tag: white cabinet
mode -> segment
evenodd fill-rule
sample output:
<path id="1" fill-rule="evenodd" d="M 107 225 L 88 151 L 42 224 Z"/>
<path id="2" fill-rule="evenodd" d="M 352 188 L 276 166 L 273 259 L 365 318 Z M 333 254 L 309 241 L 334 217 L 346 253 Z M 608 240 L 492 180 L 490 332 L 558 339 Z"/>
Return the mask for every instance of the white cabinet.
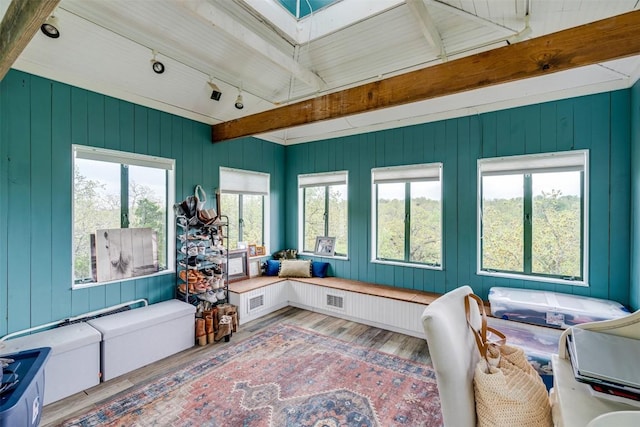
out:
<path id="1" fill-rule="evenodd" d="M 640 425 L 640 408 L 627 404 L 593 396 L 589 390 L 588 386 L 575 380 L 570 360 L 562 358 L 557 355 L 552 355 L 552 362 L 554 377 L 554 385 L 552 394 L 554 422 L 557 427 L 585 427 L 595 418 L 603 414 L 618 411 L 636 411 L 638 418 L 635 424 L 628 425 Z M 622 425 L 612 424 L 612 426 L 623 427 Z"/>

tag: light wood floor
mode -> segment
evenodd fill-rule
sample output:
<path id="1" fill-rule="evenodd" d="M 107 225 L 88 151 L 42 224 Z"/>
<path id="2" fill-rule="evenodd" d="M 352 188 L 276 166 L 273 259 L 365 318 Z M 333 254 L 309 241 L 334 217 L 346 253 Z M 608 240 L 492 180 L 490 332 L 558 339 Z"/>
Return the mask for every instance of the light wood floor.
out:
<path id="1" fill-rule="evenodd" d="M 121 392 L 155 377 L 174 370 L 194 361 L 205 357 L 212 352 L 217 352 L 227 346 L 261 331 L 284 323 L 292 324 L 327 335 L 396 355 L 422 363 L 431 363 L 425 340 L 412 337 L 325 315 L 291 307 L 287 307 L 276 312 L 243 325 L 232 337 L 229 343 L 222 342 L 200 347 L 196 346 L 183 352 L 101 384 L 97 386 L 44 407 L 41 422 L 42 427 L 56 426 L 68 418 L 89 411 L 97 404 L 115 394 Z"/>

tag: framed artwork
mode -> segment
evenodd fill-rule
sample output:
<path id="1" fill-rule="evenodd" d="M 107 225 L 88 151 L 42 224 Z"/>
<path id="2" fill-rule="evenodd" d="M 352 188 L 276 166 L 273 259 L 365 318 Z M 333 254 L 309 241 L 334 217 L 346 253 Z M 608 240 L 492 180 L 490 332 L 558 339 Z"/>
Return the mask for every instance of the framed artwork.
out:
<path id="1" fill-rule="evenodd" d="M 335 237 L 317 236 L 316 238 L 315 249 L 314 254 L 322 256 L 334 256 L 335 250 Z"/>
<path id="2" fill-rule="evenodd" d="M 249 258 L 247 249 L 241 249 L 239 250 L 230 250 L 228 254 L 227 270 L 228 274 L 228 278 L 229 282 L 245 279 L 249 277 Z"/>
<path id="3" fill-rule="evenodd" d="M 256 259 L 250 261 L 249 270 L 249 276 L 252 277 L 256 277 L 261 275 L 262 271 L 261 267 L 262 261 L 258 259 Z"/>
<path id="4" fill-rule="evenodd" d="M 96 278 L 98 282 L 121 280 L 126 278 L 152 274 L 158 271 L 157 240 L 156 232 L 149 228 L 119 228 L 117 229 L 101 229 L 96 231 L 95 241 Z"/>
<path id="5" fill-rule="evenodd" d="M 256 250 L 257 246 L 254 244 L 250 244 L 248 245 L 249 255 L 251 257 L 255 257 L 257 254 Z"/>
<path id="6" fill-rule="evenodd" d="M 265 246 L 257 246 L 256 249 L 256 255 L 258 256 L 262 256 L 266 255 L 266 251 Z"/>

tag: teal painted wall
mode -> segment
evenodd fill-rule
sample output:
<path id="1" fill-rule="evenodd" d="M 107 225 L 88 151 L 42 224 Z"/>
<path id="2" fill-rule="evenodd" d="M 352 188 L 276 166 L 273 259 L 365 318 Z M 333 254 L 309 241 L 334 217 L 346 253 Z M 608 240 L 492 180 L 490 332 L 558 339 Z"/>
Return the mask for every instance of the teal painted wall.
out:
<path id="1" fill-rule="evenodd" d="M 297 247 L 297 174 L 341 170 L 349 170 L 349 260 L 331 260 L 331 275 L 441 293 L 467 283 L 485 298 L 491 285 L 545 289 L 613 299 L 636 308 L 640 307 L 640 272 L 631 261 L 639 259 L 640 231 L 634 214 L 640 206 L 640 82 L 631 89 L 547 103 L 426 124 L 286 147 L 253 138 L 210 144 L 210 126 L 189 120 L 13 70 L 0 83 L 0 335 L 139 298 L 155 302 L 173 297 L 174 278 L 170 275 L 71 291 L 71 144 L 81 144 L 176 158 L 176 201 L 191 193 L 195 184 L 202 184 L 213 202 L 213 190 L 217 185 L 219 165 L 271 173 L 271 249 Z M 591 148 L 590 251 L 590 288 L 574 287 L 519 280 L 498 279 L 476 276 L 476 162 L 477 158 L 584 148 Z M 397 267 L 370 263 L 370 169 L 376 167 L 434 161 L 444 162 L 444 271 Z"/>
<path id="2" fill-rule="evenodd" d="M 631 171 L 631 184 L 632 188 L 631 199 L 631 259 L 630 302 L 631 307 L 635 310 L 640 309 L 640 80 L 631 88 L 631 160 L 632 164 Z"/>
<path id="3" fill-rule="evenodd" d="M 624 304 L 629 304 L 630 240 L 630 90 L 612 92 L 558 101 L 408 127 L 291 146 L 286 151 L 287 168 L 286 191 L 288 195 L 286 210 L 286 241 L 289 248 L 298 246 L 296 180 L 297 174 L 342 170 L 349 170 L 349 260 L 331 260 L 331 275 L 406 288 L 442 293 L 469 283 L 475 292 L 486 298 L 490 287 L 501 286 L 551 290 L 616 300 Z M 590 148 L 590 287 L 577 287 L 522 280 L 493 278 L 476 275 L 476 204 L 477 194 L 476 163 L 478 158 L 581 149 Z M 444 271 L 375 264 L 370 262 L 371 246 L 371 168 L 423 162 L 444 162 Z"/>
<path id="4" fill-rule="evenodd" d="M 147 298 L 150 303 L 172 298 L 174 294 L 175 276 L 166 275 L 71 291 L 71 196 L 72 174 L 71 144 L 79 144 L 172 158 L 176 158 L 176 202 L 192 193 L 195 184 L 202 184 L 208 194 L 210 207 L 214 207 L 214 190 L 218 185 L 218 169 L 220 165 L 271 173 L 271 247 L 283 247 L 284 235 L 277 226 L 284 220 L 284 195 L 281 190 L 284 179 L 284 146 L 252 138 L 212 145 L 209 125 L 186 119 L 17 71 L 11 70 L 0 84 L 0 335 L 100 309 L 138 298 Z"/>

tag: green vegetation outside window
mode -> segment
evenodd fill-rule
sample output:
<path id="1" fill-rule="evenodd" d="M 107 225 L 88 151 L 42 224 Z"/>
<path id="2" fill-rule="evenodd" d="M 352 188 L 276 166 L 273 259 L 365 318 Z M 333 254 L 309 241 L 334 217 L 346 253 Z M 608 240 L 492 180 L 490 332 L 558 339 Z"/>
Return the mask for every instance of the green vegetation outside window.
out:
<path id="1" fill-rule="evenodd" d="M 134 228 L 150 228 L 155 232 L 157 244 L 158 270 L 166 270 L 173 262 L 173 251 L 169 237 L 173 230 L 171 209 L 174 199 L 174 160 L 97 148 L 73 145 L 73 230 L 72 249 L 74 286 L 81 286 L 95 283 L 95 270 L 92 266 L 91 236 L 101 229 Z"/>
<path id="2" fill-rule="evenodd" d="M 569 152 L 479 160 L 479 189 L 480 193 L 479 224 L 480 271 L 485 274 L 512 274 L 563 281 L 584 282 L 587 262 L 584 238 L 587 214 L 586 209 L 588 151 L 575 151 Z"/>
<path id="3" fill-rule="evenodd" d="M 239 242 L 264 246 L 268 240 L 268 211 L 270 175 L 265 173 L 220 167 L 221 213 L 229 218 L 229 225 L 228 236 L 230 248 L 237 248 Z"/>
<path id="4" fill-rule="evenodd" d="M 229 227 L 228 236 L 230 248 L 237 248 L 239 241 L 260 246 L 264 245 L 264 196 L 258 195 L 222 193 L 221 198 L 222 212 L 229 217 Z"/>
<path id="5" fill-rule="evenodd" d="M 300 218 L 301 245 L 303 252 L 314 253 L 316 238 L 320 236 L 335 237 L 335 256 L 347 256 L 348 252 L 348 188 L 347 181 L 348 175 L 346 171 L 301 175 L 297 178 L 301 203 Z"/>
<path id="6" fill-rule="evenodd" d="M 373 226 L 375 246 L 373 259 L 380 262 L 393 262 L 427 266 L 437 268 L 442 268 L 442 163 L 436 163 L 372 169 L 374 223 Z"/>

